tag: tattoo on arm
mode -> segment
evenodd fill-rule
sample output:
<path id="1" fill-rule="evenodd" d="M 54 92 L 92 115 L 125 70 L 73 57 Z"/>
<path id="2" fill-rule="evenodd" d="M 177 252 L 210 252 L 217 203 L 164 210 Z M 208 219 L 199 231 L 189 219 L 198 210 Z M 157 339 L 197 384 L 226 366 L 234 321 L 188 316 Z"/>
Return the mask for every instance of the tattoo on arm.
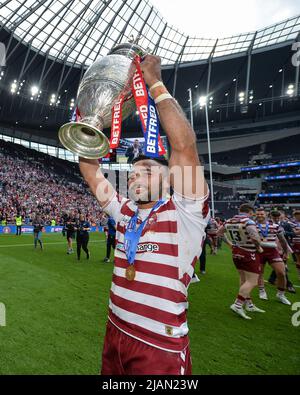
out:
<path id="1" fill-rule="evenodd" d="M 283 232 L 279 232 L 278 234 L 278 238 L 281 245 L 285 254 L 287 254 L 289 250 L 287 241 L 285 237 Z"/>

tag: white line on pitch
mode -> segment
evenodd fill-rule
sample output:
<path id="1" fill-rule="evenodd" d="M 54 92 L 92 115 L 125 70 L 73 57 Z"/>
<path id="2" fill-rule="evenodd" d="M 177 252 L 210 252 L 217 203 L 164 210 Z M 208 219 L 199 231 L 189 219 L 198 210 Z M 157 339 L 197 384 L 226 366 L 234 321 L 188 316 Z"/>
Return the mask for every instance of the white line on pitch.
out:
<path id="1" fill-rule="evenodd" d="M 20 244 L 4 245 L 0 245 L 0 248 L 11 247 L 16 247 L 33 246 L 35 245 L 31 244 L 27 243 L 28 244 Z M 64 244 L 68 244 L 65 242 L 53 242 L 47 243 L 43 242 L 43 245 L 51 245 Z M 106 240 L 101 240 L 97 241 L 91 240 L 93 241 L 89 241 L 89 243 L 97 243 L 106 242 Z M 76 243 L 73 244 L 76 245 Z"/>

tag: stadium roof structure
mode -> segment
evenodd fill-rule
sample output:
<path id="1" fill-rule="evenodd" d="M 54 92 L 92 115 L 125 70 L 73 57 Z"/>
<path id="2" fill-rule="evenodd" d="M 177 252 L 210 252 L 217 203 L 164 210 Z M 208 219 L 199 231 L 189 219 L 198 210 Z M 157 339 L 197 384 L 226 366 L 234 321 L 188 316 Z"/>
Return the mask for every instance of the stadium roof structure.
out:
<path id="1" fill-rule="evenodd" d="M 214 58 L 246 52 L 251 45 L 253 51 L 282 44 L 295 39 L 300 29 L 300 16 L 295 17 L 254 32 L 241 34 L 230 37 L 216 39 L 191 37 L 172 26 L 164 19 L 150 1 L 145 0 L 26 0 L 9 0 L 0 2 L 0 24 L 12 33 L 12 37 L 17 38 L 19 43 L 28 44 L 37 54 L 41 54 L 74 67 L 88 66 L 99 57 L 105 55 L 114 45 L 131 37 L 140 37 L 139 43 L 145 48 L 161 57 L 164 65 L 177 63 L 207 60 L 213 54 Z M 8 46 L 8 55 L 10 47 L 11 41 Z"/>
<path id="2" fill-rule="evenodd" d="M 163 65 L 162 75 L 165 85 L 183 108 L 189 118 L 192 114 L 198 139 L 204 133 L 206 122 L 205 111 L 199 107 L 201 97 L 207 97 L 208 114 L 212 133 L 229 133 L 242 134 L 246 132 L 243 123 L 251 123 L 254 129 L 259 122 L 275 118 L 286 126 L 285 117 L 296 119 L 289 122 L 290 127 L 299 127 L 300 117 L 300 65 L 294 65 L 291 60 L 295 58 L 298 45 L 291 45 L 300 40 L 300 15 L 252 33 L 244 33 L 229 38 L 211 39 L 193 38 L 171 26 L 147 0 L 0 0 L 0 43 L 6 46 L 6 64 L 1 68 L 1 46 L 0 51 L 0 139 L 1 134 L 60 147 L 57 134 L 61 125 L 69 121 L 74 111 L 78 86 L 86 69 L 97 58 L 107 54 L 114 45 L 140 36 L 139 44 L 161 57 Z M 134 111 L 124 122 L 124 137 L 135 137 L 141 133 L 138 117 Z M 263 129 L 275 126 L 270 124 Z M 109 129 L 104 132 L 109 135 Z"/>

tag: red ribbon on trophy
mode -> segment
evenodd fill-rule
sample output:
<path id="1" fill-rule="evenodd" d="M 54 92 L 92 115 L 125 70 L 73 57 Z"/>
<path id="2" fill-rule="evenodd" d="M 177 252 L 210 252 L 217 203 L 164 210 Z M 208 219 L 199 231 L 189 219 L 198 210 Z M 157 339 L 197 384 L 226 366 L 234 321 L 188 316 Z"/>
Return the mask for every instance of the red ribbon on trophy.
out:
<path id="1" fill-rule="evenodd" d="M 81 117 L 78 107 L 76 106 L 71 117 L 71 121 L 74 122 L 80 122 L 81 118 Z"/>
<path id="2" fill-rule="evenodd" d="M 121 134 L 122 114 L 122 106 L 124 101 L 124 97 L 122 95 L 118 101 L 117 101 L 113 107 L 112 112 L 112 124 L 111 128 L 110 149 L 114 149 L 118 147 Z"/>
<path id="3" fill-rule="evenodd" d="M 159 126 L 158 115 L 156 109 L 155 104 L 148 91 L 143 77 L 140 65 L 140 57 L 137 55 L 135 59 L 136 71 L 133 78 L 132 89 L 142 126 L 145 137 L 146 142 L 145 153 L 147 156 L 151 156 L 155 157 L 166 154 L 166 152 L 162 143 L 159 132 Z M 158 145 L 158 150 L 154 147 Z"/>
<path id="4" fill-rule="evenodd" d="M 159 132 L 159 123 L 158 116 L 155 104 L 146 87 L 140 66 L 140 57 L 136 56 L 134 60 L 136 67 L 136 71 L 133 77 L 132 86 L 132 91 L 136 104 L 146 142 L 145 147 L 145 154 L 150 157 L 157 157 L 166 153 L 164 146 L 163 146 Z M 110 148 L 114 149 L 118 147 L 121 134 L 122 112 L 122 106 L 125 100 L 129 100 L 129 98 L 124 99 L 122 95 L 112 108 L 112 122 L 110 144 Z"/>

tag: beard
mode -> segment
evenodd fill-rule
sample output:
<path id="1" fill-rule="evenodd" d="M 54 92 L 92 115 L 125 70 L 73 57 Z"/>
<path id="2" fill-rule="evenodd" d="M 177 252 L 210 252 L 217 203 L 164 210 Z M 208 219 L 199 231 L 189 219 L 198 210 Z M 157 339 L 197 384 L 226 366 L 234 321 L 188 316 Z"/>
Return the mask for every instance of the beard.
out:
<path id="1" fill-rule="evenodd" d="M 158 191 L 151 191 L 149 187 L 138 183 L 136 183 L 131 185 L 128 191 L 128 193 L 129 199 L 133 201 L 138 204 L 147 204 L 151 202 L 159 200 L 161 193 L 161 189 L 160 187 Z"/>

